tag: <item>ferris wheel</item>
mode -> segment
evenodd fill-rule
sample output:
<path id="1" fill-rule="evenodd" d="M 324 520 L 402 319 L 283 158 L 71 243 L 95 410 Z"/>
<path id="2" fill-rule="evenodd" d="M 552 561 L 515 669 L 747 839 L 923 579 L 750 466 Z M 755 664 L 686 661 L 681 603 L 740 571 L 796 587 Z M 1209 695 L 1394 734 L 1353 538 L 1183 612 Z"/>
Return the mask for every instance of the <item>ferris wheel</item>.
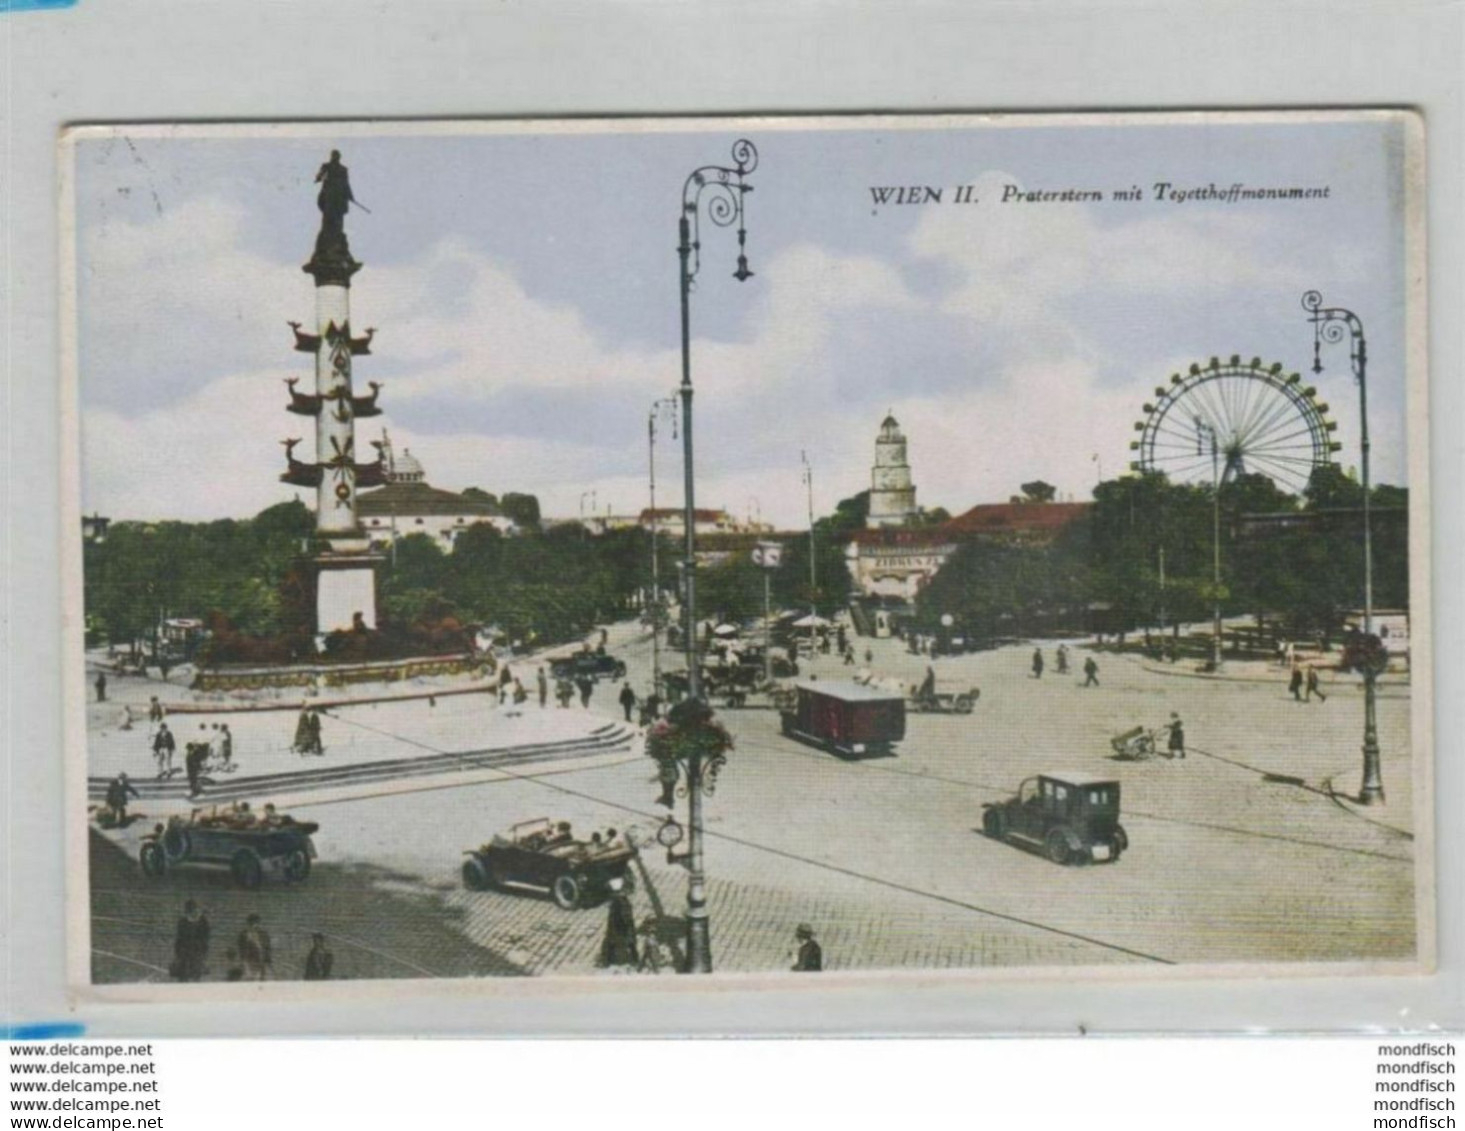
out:
<path id="1" fill-rule="evenodd" d="M 1140 438 L 1130 441 L 1132 471 L 1165 474 L 1173 482 L 1210 482 L 1216 473 L 1224 484 L 1243 474 L 1263 474 L 1289 493 L 1301 494 L 1315 469 L 1328 464 L 1342 445 L 1331 437 L 1338 425 L 1327 417 L 1329 405 L 1318 400 L 1316 387 L 1304 385 L 1298 373 L 1285 374 L 1279 362 L 1265 368 L 1258 357 L 1245 364 L 1234 354 L 1227 362 L 1213 356 L 1207 365 L 1192 364 L 1187 374 L 1172 374 L 1168 386 L 1156 386 L 1153 400 L 1143 406 L 1146 417 L 1133 425 Z"/>

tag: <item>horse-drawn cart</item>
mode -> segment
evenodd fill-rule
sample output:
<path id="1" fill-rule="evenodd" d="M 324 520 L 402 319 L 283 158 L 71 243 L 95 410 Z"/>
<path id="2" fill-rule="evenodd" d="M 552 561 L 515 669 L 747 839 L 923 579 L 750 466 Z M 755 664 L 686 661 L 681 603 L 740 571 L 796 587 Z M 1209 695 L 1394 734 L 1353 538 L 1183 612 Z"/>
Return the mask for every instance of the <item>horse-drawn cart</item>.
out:
<path id="1" fill-rule="evenodd" d="M 980 688 L 971 687 L 965 691 L 955 692 L 945 692 L 929 691 L 924 693 L 918 688 L 913 690 L 907 701 L 908 710 L 919 713 L 944 713 L 971 714 L 980 696 Z"/>

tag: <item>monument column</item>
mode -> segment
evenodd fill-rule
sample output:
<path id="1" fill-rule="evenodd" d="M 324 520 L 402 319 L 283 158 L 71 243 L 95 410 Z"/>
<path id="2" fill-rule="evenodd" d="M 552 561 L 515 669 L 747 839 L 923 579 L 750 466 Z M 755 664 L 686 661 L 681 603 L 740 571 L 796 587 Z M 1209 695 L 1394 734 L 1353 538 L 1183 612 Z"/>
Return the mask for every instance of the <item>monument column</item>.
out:
<path id="1" fill-rule="evenodd" d="M 368 353 L 373 330 L 353 339 L 350 326 L 350 280 L 362 265 L 352 257 L 344 230 L 344 217 L 353 201 L 347 170 L 336 150 L 318 172 L 321 227 L 311 259 L 302 268 L 316 281 L 316 332 L 306 333 L 294 322 L 295 349 L 315 355 L 315 394 L 299 394 L 290 380 L 290 411 L 315 418 L 316 463 L 305 464 L 295 461 L 289 452 L 298 441 L 286 441 L 289 469 L 281 477 L 285 482 L 317 488 L 316 537 L 327 546 L 316 558 L 316 631 L 318 638 L 334 631 L 377 628 L 375 570 L 382 557 L 370 553 L 370 539 L 357 520 L 357 489 L 385 482 L 381 459 L 369 464 L 356 463 L 355 418 L 379 414 L 376 383 L 368 397 L 355 396 L 352 381 L 352 357 Z"/>

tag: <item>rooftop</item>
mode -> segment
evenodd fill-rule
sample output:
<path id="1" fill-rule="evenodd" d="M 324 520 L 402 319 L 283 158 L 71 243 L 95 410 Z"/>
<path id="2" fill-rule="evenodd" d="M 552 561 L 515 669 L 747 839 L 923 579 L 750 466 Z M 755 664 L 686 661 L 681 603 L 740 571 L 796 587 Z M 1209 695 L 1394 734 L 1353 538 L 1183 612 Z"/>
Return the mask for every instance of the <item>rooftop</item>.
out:
<path id="1" fill-rule="evenodd" d="M 361 492 L 358 496 L 358 514 L 364 517 L 402 515 L 475 515 L 485 517 L 502 516 L 502 511 L 496 504 L 432 487 L 423 481 L 403 482 L 390 482 L 381 488 Z"/>

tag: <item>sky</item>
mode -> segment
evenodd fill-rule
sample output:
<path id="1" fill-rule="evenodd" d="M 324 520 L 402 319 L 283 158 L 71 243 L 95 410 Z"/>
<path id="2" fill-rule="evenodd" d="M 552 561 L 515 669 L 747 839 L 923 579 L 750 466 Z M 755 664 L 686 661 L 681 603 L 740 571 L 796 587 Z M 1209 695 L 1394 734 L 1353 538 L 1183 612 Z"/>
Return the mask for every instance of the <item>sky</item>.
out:
<path id="1" fill-rule="evenodd" d="M 869 486 L 875 436 L 887 411 L 902 423 L 920 504 L 957 513 L 1042 478 L 1076 500 L 1127 468 L 1143 406 L 1172 372 L 1234 353 L 1302 372 L 1337 422 L 1343 466 L 1358 464 L 1358 397 L 1345 346 L 1323 346 L 1324 373 L 1313 375 L 1313 333 L 1299 300 L 1308 288 L 1359 315 L 1368 334 L 1373 480 L 1405 484 L 1403 129 L 1401 118 L 1227 122 L 1189 118 L 1104 124 L 1049 119 L 621 124 L 610 129 L 394 125 L 387 136 L 356 125 L 178 131 L 155 127 L 84 136 L 75 142 L 77 345 L 84 511 L 124 519 L 247 517 L 298 492 L 280 482 L 281 439 L 310 434 L 285 408 L 284 377 L 312 385 L 310 358 L 294 352 L 287 319 L 313 324 L 313 280 L 303 272 L 319 223 L 313 176 L 332 148 L 341 149 L 358 201 L 345 224 L 360 270 L 351 285 L 352 327 L 377 327 L 371 355 L 355 359 L 355 382 L 380 381 L 382 416 L 358 423 L 358 452 L 386 426 L 398 451 L 409 447 L 435 486 L 535 493 L 548 516 L 636 512 L 648 503 L 648 414 L 681 380 L 677 228 L 685 177 L 698 166 L 730 164 L 733 141 L 747 135 L 761 155 L 744 209 L 751 279 L 736 281 L 736 231 L 702 222 L 702 263 L 691 298 L 697 502 L 797 530 L 808 522 L 802 456 L 811 464 L 817 513 Z M 1155 186 L 1328 186 L 1326 200 L 1224 202 L 1155 200 Z M 663 420 L 656 448 L 659 505 L 680 504 L 681 446 Z M 1097 204 L 1001 200 L 1010 185 L 1026 193 L 1083 189 L 1105 194 Z M 941 187 L 942 203 L 876 204 L 876 186 Z M 975 203 L 957 203 L 956 185 L 971 185 Z M 1133 185 L 1140 200 L 1109 198 Z"/>

